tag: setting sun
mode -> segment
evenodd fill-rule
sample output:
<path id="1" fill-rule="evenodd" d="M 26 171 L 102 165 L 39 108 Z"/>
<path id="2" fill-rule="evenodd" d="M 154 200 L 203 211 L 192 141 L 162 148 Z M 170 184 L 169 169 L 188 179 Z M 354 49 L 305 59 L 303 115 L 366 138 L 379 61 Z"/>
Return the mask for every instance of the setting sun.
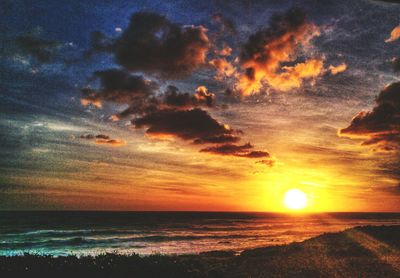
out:
<path id="1" fill-rule="evenodd" d="M 307 205 L 307 195 L 302 191 L 298 189 L 291 189 L 285 193 L 284 200 L 285 206 L 289 209 L 293 210 L 297 210 L 304 209 Z"/>

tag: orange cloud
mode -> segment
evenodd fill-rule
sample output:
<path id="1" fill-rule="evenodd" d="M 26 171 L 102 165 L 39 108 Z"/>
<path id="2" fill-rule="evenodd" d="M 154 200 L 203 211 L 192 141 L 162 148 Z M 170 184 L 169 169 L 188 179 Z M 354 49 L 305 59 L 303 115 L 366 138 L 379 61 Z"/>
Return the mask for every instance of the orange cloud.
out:
<path id="1" fill-rule="evenodd" d="M 344 63 L 341 64 L 337 66 L 330 65 L 328 69 L 332 75 L 335 75 L 339 73 L 343 72 L 347 69 L 347 65 Z"/>
<path id="2" fill-rule="evenodd" d="M 196 90 L 194 96 L 197 100 L 199 102 L 210 102 L 210 104 L 215 101 L 215 96 L 213 93 L 209 92 L 207 88 L 204 86 L 199 86 Z"/>
<path id="3" fill-rule="evenodd" d="M 111 115 L 110 117 L 111 121 L 116 122 L 120 120 L 120 116 L 113 114 L 115 115 Z"/>
<path id="4" fill-rule="evenodd" d="M 217 55 L 224 56 L 230 56 L 232 52 L 232 48 L 228 47 L 230 46 L 226 46 L 220 50 L 216 50 L 215 52 Z"/>
<path id="5" fill-rule="evenodd" d="M 385 40 L 386 43 L 393 42 L 399 39 L 400 37 L 400 25 L 396 27 L 392 30 L 389 38 Z"/>
<path id="6" fill-rule="evenodd" d="M 217 73 L 215 77 L 218 80 L 220 80 L 224 78 L 232 76 L 235 72 L 236 71 L 234 66 L 229 62 L 225 59 L 221 58 L 217 58 L 219 59 L 214 59 L 209 62 L 209 64 L 215 67 Z"/>
<path id="7" fill-rule="evenodd" d="M 245 72 L 239 75 L 236 87 L 242 94 L 247 95 L 259 92 L 265 84 L 270 86 L 276 89 L 286 91 L 291 89 L 300 87 L 304 79 L 314 78 L 321 74 L 323 67 L 323 59 L 306 59 L 304 63 L 299 63 L 293 66 L 284 66 L 283 63 L 292 63 L 297 60 L 300 52 L 309 46 L 311 39 L 320 35 L 319 29 L 316 25 L 306 22 L 305 15 L 301 10 L 295 9 L 291 9 L 287 13 L 274 16 L 270 23 L 271 27 L 262 30 L 251 36 L 248 41 L 244 46 L 240 58 L 240 63 Z"/>
<path id="8" fill-rule="evenodd" d="M 102 108 L 102 102 L 99 100 L 93 100 L 85 98 L 81 98 L 80 101 L 83 106 L 87 106 L 92 105 L 96 107 L 97 108 Z"/>
<path id="9" fill-rule="evenodd" d="M 288 91 L 288 90 L 301 87 L 305 79 L 312 79 L 320 75 L 323 71 L 323 59 L 311 59 L 302 63 L 298 63 L 293 66 L 284 66 L 280 68 L 282 72 L 268 71 L 261 68 L 254 71 L 253 79 L 246 75 L 241 75 L 238 80 L 237 87 L 243 95 L 249 95 L 260 91 L 265 83 L 274 88 L 283 91 Z"/>
<path id="10" fill-rule="evenodd" d="M 125 140 L 115 139 L 96 139 L 95 142 L 97 144 L 103 145 L 107 145 L 115 147 L 123 146 L 127 144 Z"/>

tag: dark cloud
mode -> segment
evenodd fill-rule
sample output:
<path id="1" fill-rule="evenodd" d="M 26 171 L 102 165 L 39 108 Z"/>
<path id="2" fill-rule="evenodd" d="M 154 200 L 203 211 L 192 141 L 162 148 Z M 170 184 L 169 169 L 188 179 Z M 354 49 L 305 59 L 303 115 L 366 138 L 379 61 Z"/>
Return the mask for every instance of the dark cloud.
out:
<path id="1" fill-rule="evenodd" d="M 79 136 L 81 139 L 92 140 L 96 144 L 104 145 L 117 146 L 121 146 L 126 145 L 126 141 L 125 140 L 117 139 L 112 139 L 110 136 L 102 134 L 95 135 L 93 134 L 84 134 Z"/>
<path id="2" fill-rule="evenodd" d="M 239 141 L 241 139 L 235 134 L 224 134 L 220 135 L 210 137 L 201 138 L 194 140 L 195 145 L 196 144 L 215 143 L 217 144 L 222 143 L 234 143 Z"/>
<path id="3" fill-rule="evenodd" d="M 110 136 L 102 134 L 98 134 L 97 136 L 96 134 L 96 139 L 102 139 L 106 140 L 110 139 Z"/>
<path id="4" fill-rule="evenodd" d="M 205 59 L 210 46 L 206 31 L 202 26 L 180 26 L 155 13 L 140 12 L 132 15 L 128 26 L 119 37 L 113 39 L 106 37 L 102 32 L 93 32 L 91 38 L 91 49 L 85 56 L 89 56 L 97 52 L 111 52 L 122 69 L 113 69 L 95 72 L 92 80 L 100 80 L 97 90 L 89 87 L 83 89 L 81 101 L 83 105 L 91 104 L 100 108 L 104 102 L 111 102 L 128 105 L 128 108 L 116 115 L 111 116 L 113 120 L 118 120 L 123 117 L 133 116 L 132 124 L 137 128 L 145 128 L 147 135 L 160 138 L 172 136 L 198 144 L 218 144 L 214 147 L 223 147 L 219 144 L 236 143 L 240 140 L 241 131 L 232 129 L 228 126 L 217 121 L 202 107 L 211 108 L 215 106 L 216 96 L 204 86 L 200 86 L 192 93 L 179 91 L 178 87 L 170 86 L 161 94 L 158 85 L 154 82 L 146 79 L 142 76 L 130 72 L 138 72 L 164 78 L 175 78 L 187 76 L 194 70 L 205 63 Z M 268 157 L 268 152 L 248 150 L 235 153 L 231 155 L 251 158 Z M 221 17 L 213 19 L 218 21 L 225 27 L 233 30 L 234 26 L 225 19 Z M 111 142 L 109 138 L 87 138 L 95 139 L 97 143 Z M 222 54 L 226 55 L 230 54 L 231 49 L 226 49 Z"/>
<path id="5" fill-rule="evenodd" d="M 184 107 L 189 108 L 199 106 L 205 106 L 212 107 L 215 103 L 215 94 L 208 92 L 207 87 L 201 86 L 196 90 L 194 94 L 185 93 L 181 93 L 177 87 L 173 86 L 169 86 L 164 94 L 164 99 L 163 103 L 170 107 Z"/>
<path id="6" fill-rule="evenodd" d="M 165 17 L 155 13 L 145 12 L 139 12 L 132 15 L 128 26 L 116 40 L 107 39 L 102 33 L 98 32 L 92 34 L 92 48 L 89 53 L 101 51 L 105 51 L 113 53 L 115 57 L 115 61 L 126 69 L 133 72 L 144 72 L 150 74 L 155 74 L 162 77 L 175 78 L 189 75 L 192 71 L 205 63 L 205 58 L 210 46 L 205 27 L 199 26 L 181 26 L 170 21 Z"/>
<path id="7" fill-rule="evenodd" d="M 3 46 L 0 53 L 7 56 L 15 56 L 17 55 L 33 59 L 36 62 L 40 64 L 50 63 L 53 62 L 56 57 L 57 51 L 60 49 L 61 45 L 60 41 L 46 39 L 40 36 L 41 30 L 39 29 L 35 30 L 29 33 L 22 35 L 18 36 L 15 38 L 7 40 L 3 40 Z"/>
<path id="8" fill-rule="evenodd" d="M 365 146 L 372 146 L 375 151 L 388 152 L 394 152 L 398 150 L 399 149 L 400 139 L 400 134 L 377 134 L 364 141 L 363 141 L 362 145 Z"/>
<path id="9" fill-rule="evenodd" d="M 92 140 L 95 139 L 102 139 L 106 140 L 110 139 L 110 136 L 103 134 L 94 135 L 92 134 L 83 134 L 79 136 L 81 137 L 79 138 L 84 139 Z"/>
<path id="10" fill-rule="evenodd" d="M 242 157 L 254 158 L 258 158 L 269 157 L 269 153 L 265 151 L 250 151 L 252 152 L 245 153 L 241 155 L 238 155 Z"/>
<path id="11" fill-rule="evenodd" d="M 180 92 L 178 88 L 174 86 L 168 86 L 166 90 L 163 94 L 157 95 L 158 84 L 139 75 L 134 75 L 124 70 L 118 69 L 108 69 L 110 70 L 98 71 L 93 74 L 93 80 L 100 80 L 99 88 L 95 89 L 88 87 L 82 89 L 82 95 L 81 102 L 84 106 L 91 104 L 100 108 L 104 101 L 114 102 L 120 104 L 128 104 L 129 107 L 116 116 L 115 119 L 128 116 L 153 112 L 157 110 L 169 108 L 180 109 L 188 109 L 201 106 L 210 107 L 214 106 L 216 98 L 214 94 L 208 91 L 205 86 L 198 87 L 194 93 L 186 93 Z"/>
<path id="12" fill-rule="evenodd" d="M 166 109 L 157 111 L 153 113 L 150 113 L 140 118 L 132 120 L 132 122 L 135 126 L 137 128 L 147 127 L 146 133 L 150 135 L 157 136 L 173 135 L 185 140 L 196 139 L 201 139 L 228 134 L 232 134 L 233 130 L 213 119 L 210 114 L 203 110 L 196 108 L 195 109 L 185 110 Z"/>
<path id="13" fill-rule="evenodd" d="M 305 12 L 297 8 L 291 8 L 287 12 L 274 14 L 271 18 L 268 27 L 261 30 L 250 36 L 248 40 L 242 47 L 239 60 L 244 72 L 239 76 L 237 87 L 243 94 L 247 95 L 258 92 L 262 89 L 264 83 L 276 89 L 283 90 L 287 90 L 300 87 L 304 79 L 314 78 L 321 74 L 323 67 L 323 59 L 316 58 L 310 59 L 304 59 L 304 62 L 297 62 L 299 54 L 304 54 L 300 50 L 303 46 L 308 44 L 312 38 L 319 35 L 319 31 L 318 27 L 307 21 Z M 288 65 L 289 62 L 294 65 Z"/>
<path id="14" fill-rule="evenodd" d="M 108 69 L 110 70 L 98 71 L 92 75 L 100 80 L 100 87 L 96 90 L 87 87 L 82 90 L 83 96 L 81 100 L 84 105 L 92 104 L 96 106 L 101 107 L 103 101 L 109 101 L 122 104 L 129 104 L 133 107 L 137 107 L 140 111 L 144 105 L 144 100 L 148 100 L 150 96 L 154 95 L 156 89 L 158 89 L 158 85 L 153 81 L 147 80 L 139 75 L 133 75 L 123 70 L 117 69 Z"/>
<path id="15" fill-rule="evenodd" d="M 242 145 L 238 145 L 230 144 L 237 142 L 241 139 L 239 135 L 242 131 L 232 129 L 228 126 L 220 123 L 216 120 L 207 112 L 199 108 L 189 109 L 190 110 L 167 109 L 159 110 L 145 115 L 145 116 L 132 120 L 132 124 L 137 128 L 146 128 L 146 134 L 152 137 L 163 138 L 171 136 L 180 138 L 184 140 L 190 140 L 195 144 L 217 144 L 203 149 L 200 152 L 208 152 L 221 155 L 228 155 L 249 158 L 264 158 L 269 157 L 269 153 L 264 151 L 250 150 L 254 147 L 250 143 Z"/>
<path id="16" fill-rule="evenodd" d="M 159 87 L 153 82 L 145 79 L 141 76 L 133 75 L 123 70 L 116 69 L 94 72 L 95 78 L 100 80 L 99 89 L 83 88 L 83 97 L 81 101 L 83 105 L 91 104 L 100 108 L 104 101 L 122 104 L 129 104 L 128 108 L 116 115 L 111 116 L 114 121 L 130 115 L 135 117 L 131 123 L 137 128 L 146 128 L 146 134 L 151 136 L 160 138 L 172 136 L 191 141 L 195 144 L 218 144 L 235 143 L 241 140 L 240 136 L 243 132 L 239 130 L 233 130 L 227 125 L 220 123 L 207 112 L 199 107 L 213 107 L 215 103 L 215 95 L 208 91 L 206 87 L 200 86 L 193 94 L 180 92 L 178 88 L 173 86 L 168 86 L 165 92 L 159 96 L 156 92 Z M 112 139 L 105 135 L 98 135 L 86 134 L 80 138 L 94 140 L 98 144 L 124 145 L 125 141 Z M 262 151 L 249 151 L 235 152 L 230 155 L 252 158 L 266 157 L 269 153 Z M 213 151 L 213 153 L 223 154 L 221 152 Z M 224 146 L 215 146 L 219 149 Z"/>
<path id="17" fill-rule="evenodd" d="M 190 140 L 195 144 L 217 144 L 203 149 L 200 152 L 208 152 L 221 155 L 227 155 L 250 158 L 264 158 L 269 157 L 269 153 L 264 151 L 250 150 L 254 147 L 250 143 L 242 145 L 238 145 L 230 144 L 240 141 L 240 136 L 243 132 L 239 130 L 235 130 L 224 124 L 220 123 L 212 117 L 208 112 L 199 108 L 187 109 L 189 110 L 169 109 L 165 109 L 146 114 L 145 116 L 132 120 L 132 124 L 137 128 L 146 128 L 146 134 L 152 137 L 159 138 L 163 138 L 171 136 L 180 138 L 184 140 Z"/>
<path id="18" fill-rule="evenodd" d="M 262 160 L 257 162 L 257 163 L 262 164 L 263 164 L 269 167 L 273 167 L 275 164 L 275 160 L 271 159 L 264 159 Z"/>
<path id="19" fill-rule="evenodd" d="M 80 135 L 81 140 L 82 139 L 86 139 L 90 140 L 95 139 L 95 135 L 91 134 L 82 134 L 84 135 Z"/>
<path id="20" fill-rule="evenodd" d="M 264 63 L 271 59 L 269 52 L 265 52 L 265 46 L 286 34 L 295 33 L 305 25 L 307 24 L 306 20 L 306 16 L 305 12 L 298 8 L 294 8 L 289 10 L 285 13 L 280 13 L 274 14 L 271 18 L 269 23 L 269 27 L 260 31 L 249 37 L 249 39 L 246 44 L 244 44 L 241 52 L 240 57 L 241 62 L 243 62 L 254 59 L 260 63 Z"/>
<path id="21" fill-rule="evenodd" d="M 264 151 L 252 151 L 253 147 L 250 143 L 246 143 L 248 144 L 239 145 L 231 144 L 226 144 L 208 147 L 201 150 L 201 152 L 206 152 L 223 155 L 230 155 L 242 157 L 253 158 L 262 158 L 269 157 L 269 153 Z"/>
<path id="22" fill-rule="evenodd" d="M 47 40 L 33 35 L 24 35 L 26 36 L 21 36 L 16 39 L 16 43 L 20 48 L 24 52 L 30 55 L 35 58 L 42 63 L 48 63 L 54 58 L 55 52 L 60 45 L 58 41 L 51 40 Z"/>
<path id="23" fill-rule="evenodd" d="M 368 112 L 362 111 L 355 116 L 348 127 L 340 130 L 340 135 L 351 137 L 360 137 L 367 138 L 363 143 L 363 145 L 369 145 L 384 146 L 380 148 L 385 150 L 399 148 L 400 144 L 400 82 L 393 83 L 383 89 L 376 99 L 376 104 L 372 111 Z"/>
<path id="24" fill-rule="evenodd" d="M 109 38 L 103 33 L 99 31 L 95 31 L 90 34 L 90 49 L 84 53 L 84 58 L 89 58 L 93 56 L 93 54 L 100 52 L 108 52 L 112 51 L 112 49 L 113 41 Z"/>
<path id="25" fill-rule="evenodd" d="M 209 147 L 201 150 L 203 152 L 208 152 L 221 154 L 228 155 L 237 154 L 248 153 L 251 148 L 252 150 L 253 146 L 249 143 L 241 145 L 227 144 L 216 146 Z"/>

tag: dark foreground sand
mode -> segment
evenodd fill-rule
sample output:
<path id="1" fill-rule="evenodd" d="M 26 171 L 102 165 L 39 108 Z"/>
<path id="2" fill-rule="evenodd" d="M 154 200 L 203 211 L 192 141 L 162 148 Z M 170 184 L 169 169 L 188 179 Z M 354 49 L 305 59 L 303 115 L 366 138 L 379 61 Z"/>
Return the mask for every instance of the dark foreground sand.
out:
<path id="1" fill-rule="evenodd" d="M 400 277 L 400 226 L 386 226 L 374 227 L 368 226 L 351 229 L 338 233 L 329 233 L 298 243 L 293 243 L 288 245 L 262 248 L 244 251 L 238 257 L 229 252 L 210 252 L 198 255 L 165 256 L 155 255 L 144 257 L 140 257 L 136 255 L 124 256 L 110 254 L 94 257 L 77 258 L 73 256 L 56 258 L 28 255 L 17 257 L 0 257 L 0 277 L 66 277 L 70 278 L 81 277 Z"/>

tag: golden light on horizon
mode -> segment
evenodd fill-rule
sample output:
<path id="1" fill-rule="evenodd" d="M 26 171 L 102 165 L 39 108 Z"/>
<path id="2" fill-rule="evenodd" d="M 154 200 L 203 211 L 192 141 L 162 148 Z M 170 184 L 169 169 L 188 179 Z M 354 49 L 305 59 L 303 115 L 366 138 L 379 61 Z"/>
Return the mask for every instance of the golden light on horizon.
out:
<path id="1" fill-rule="evenodd" d="M 284 200 L 285 205 L 288 209 L 295 210 L 300 210 L 306 208 L 308 202 L 307 201 L 307 195 L 302 191 L 298 189 L 290 189 L 285 193 Z"/>

